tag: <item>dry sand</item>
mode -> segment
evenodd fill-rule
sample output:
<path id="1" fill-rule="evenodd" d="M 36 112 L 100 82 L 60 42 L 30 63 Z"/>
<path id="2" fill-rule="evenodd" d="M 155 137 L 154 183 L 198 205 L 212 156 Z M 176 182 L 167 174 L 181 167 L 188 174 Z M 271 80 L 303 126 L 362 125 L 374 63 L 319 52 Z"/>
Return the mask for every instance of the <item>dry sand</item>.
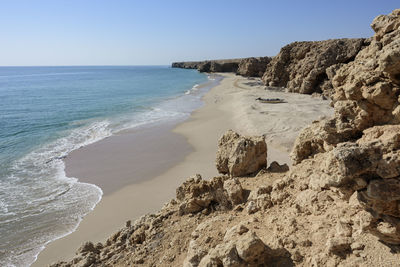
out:
<path id="1" fill-rule="evenodd" d="M 74 233 L 48 244 L 33 266 L 43 266 L 61 259 L 66 260 L 71 258 L 78 247 L 85 241 L 101 242 L 123 226 L 126 220 L 134 220 L 142 215 L 159 210 L 164 203 L 175 196 L 175 189 L 188 177 L 199 172 L 205 179 L 217 175 L 214 163 L 218 138 L 229 128 L 244 134 L 265 134 L 268 144 L 269 162 L 275 160 L 281 163 L 290 163 L 288 153 L 300 129 L 321 116 L 330 116 L 333 111 L 329 106 L 329 102 L 309 96 L 265 89 L 258 79 L 249 79 L 231 74 L 222 74 L 224 78 L 219 85 L 211 89 L 204 97 L 205 105 L 193 113 L 190 119 L 178 126 L 170 132 L 161 131 L 148 136 L 142 132 L 127 131 L 74 152 L 68 157 L 66 172 L 87 182 L 99 184 L 106 193 L 93 212 L 87 215 Z M 137 157 L 136 145 L 140 134 L 149 141 L 159 138 L 166 144 L 161 147 L 142 142 L 141 151 L 143 157 Z M 277 104 L 262 104 L 254 100 L 258 97 L 271 98 L 284 98 L 287 103 Z M 157 162 L 171 154 L 171 160 L 167 160 L 162 167 Z M 118 181 L 117 186 L 106 178 L 111 176 Z M 182 137 L 186 138 L 187 143 L 182 142 Z M 136 177 L 137 171 L 142 173 Z"/>

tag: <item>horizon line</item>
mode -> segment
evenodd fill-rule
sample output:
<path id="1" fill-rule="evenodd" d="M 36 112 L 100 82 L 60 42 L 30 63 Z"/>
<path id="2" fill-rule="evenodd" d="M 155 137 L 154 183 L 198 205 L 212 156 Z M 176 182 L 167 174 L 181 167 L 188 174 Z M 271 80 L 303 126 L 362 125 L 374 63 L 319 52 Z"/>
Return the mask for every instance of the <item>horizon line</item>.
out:
<path id="1" fill-rule="evenodd" d="M 0 67 L 109 67 L 113 66 L 118 67 L 139 66 L 171 66 L 172 63 L 168 63 L 170 64 L 139 64 L 135 65 L 133 64 L 129 64 L 123 65 L 124 64 L 118 65 L 111 65 L 106 64 L 102 65 L 89 65 L 91 64 L 85 65 L 0 65 Z"/>

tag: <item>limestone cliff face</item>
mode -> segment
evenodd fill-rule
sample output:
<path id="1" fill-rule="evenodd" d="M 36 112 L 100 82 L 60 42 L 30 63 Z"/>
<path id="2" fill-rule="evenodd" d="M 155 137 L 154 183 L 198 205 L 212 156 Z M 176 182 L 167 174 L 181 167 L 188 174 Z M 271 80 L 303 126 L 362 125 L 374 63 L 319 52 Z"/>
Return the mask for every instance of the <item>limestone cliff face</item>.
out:
<path id="1" fill-rule="evenodd" d="M 271 60 L 271 58 L 269 57 L 259 57 L 257 58 L 254 57 L 250 58 L 246 58 L 241 60 L 238 67 L 237 74 L 247 77 L 262 77 L 266 69 L 268 64 Z"/>
<path id="2" fill-rule="evenodd" d="M 370 44 L 359 52 L 353 61 L 341 67 L 336 73 L 332 80 L 334 92 L 333 98 L 335 113 L 334 118 L 313 123 L 301 133 L 296 141 L 292 156 L 293 160 L 301 165 L 305 159 L 313 156 L 312 160 L 318 167 L 314 169 L 309 181 L 309 187 L 316 189 L 322 188 L 337 187 L 348 195 L 355 194 L 364 207 L 372 216 L 364 226 L 386 243 L 400 244 L 400 112 L 400 8 L 386 16 L 378 16 L 372 23 L 375 34 Z"/>
<path id="3" fill-rule="evenodd" d="M 193 69 L 198 69 L 199 65 L 204 62 L 196 61 L 192 61 L 194 62 L 176 62 L 172 63 L 172 68 L 176 68 Z"/>
<path id="4" fill-rule="evenodd" d="M 232 72 L 236 73 L 239 67 L 239 64 L 242 59 L 226 59 L 222 60 L 208 60 L 204 61 L 186 62 L 176 62 L 172 63 L 172 67 L 175 68 L 196 69 L 200 71 L 201 72 Z"/>
<path id="5" fill-rule="evenodd" d="M 175 68 L 196 69 L 202 72 L 232 72 L 247 77 L 261 77 L 265 71 L 266 68 L 271 59 L 270 57 L 254 57 L 250 58 L 236 59 L 216 60 L 212 60 L 191 62 L 176 62 L 172 63 L 172 67 Z"/>
<path id="6" fill-rule="evenodd" d="M 365 39 L 332 39 L 334 40 L 319 41 L 295 42 L 283 47 L 278 55 L 274 57 L 267 66 L 262 78 L 264 83 L 268 86 L 284 87 L 289 89 L 289 91 L 298 93 L 309 94 L 316 92 L 321 93 L 326 91 L 328 92 L 332 91 L 331 80 L 341 65 L 352 61 L 365 44 Z"/>

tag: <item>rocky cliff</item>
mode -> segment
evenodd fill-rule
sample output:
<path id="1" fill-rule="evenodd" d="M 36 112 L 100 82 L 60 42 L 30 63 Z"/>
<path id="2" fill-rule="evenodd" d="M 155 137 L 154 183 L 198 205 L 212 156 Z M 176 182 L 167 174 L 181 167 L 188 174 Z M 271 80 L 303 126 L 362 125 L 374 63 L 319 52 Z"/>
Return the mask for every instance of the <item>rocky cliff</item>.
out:
<path id="1" fill-rule="evenodd" d="M 297 139 L 292 155 L 294 161 L 301 165 L 305 162 L 312 169 L 309 181 L 309 187 L 317 190 L 324 188 L 336 187 L 348 196 L 352 195 L 360 201 L 368 214 L 369 218 L 364 227 L 387 243 L 400 245 L 400 96 L 400 11 L 399 9 L 386 16 L 378 16 L 372 23 L 375 34 L 370 44 L 359 52 L 353 61 L 341 67 L 336 73 L 332 80 L 334 92 L 333 99 L 335 114 L 333 118 L 316 122 L 304 130 Z"/>
<path id="2" fill-rule="evenodd" d="M 201 72 L 235 72 L 239 69 L 239 64 L 242 59 L 225 59 L 223 60 L 208 60 L 204 61 L 186 62 L 176 62 L 172 63 L 172 67 L 175 68 L 196 69 L 200 71 Z"/>
<path id="3" fill-rule="evenodd" d="M 369 44 L 362 40 L 343 41 L 343 46 L 357 47 L 361 49 L 356 55 L 341 63 L 330 80 L 332 85 L 335 114 L 332 118 L 316 121 L 300 133 L 291 155 L 295 165 L 289 169 L 274 162 L 266 169 L 267 148 L 262 136 L 247 138 L 229 130 L 220 140 L 216 163 L 219 171 L 225 175 L 203 180 L 199 174 L 190 178 L 176 190 L 176 198 L 165 205 L 159 213 L 144 216 L 134 223 L 127 222 L 126 226 L 102 244 L 85 243 L 71 262 L 60 262 L 53 266 L 278 266 L 400 266 L 400 178 L 400 8 L 387 15 L 378 16 L 371 25 L 375 33 Z M 308 79 L 298 79 L 299 84 L 307 84 Z M 317 65 L 311 63 L 310 71 Z"/>
<path id="4" fill-rule="evenodd" d="M 267 57 L 259 57 L 257 58 L 253 57 L 251 58 L 236 59 L 218 60 L 212 60 L 192 62 L 176 62 L 172 63 L 172 67 L 175 68 L 196 69 L 202 72 L 231 72 L 239 74 L 243 76 L 250 77 L 261 77 L 265 70 L 268 63 L 270 62 L 271 58 Z"/>
<path id="5" fill-rule="evenodd" d="M 194 62 L 178 62 L 172 63 L 172 67 L 178 68 L 197 69 L 201 72 L 233 72 L 246 77 L 261 77 L 266 86 L 279 87 L 287 88 L 291 92 L 307 94 L 320 93 L 330 97 L 334 92 L 332 84 L 332 80 L 335 75 L 337 70 L 348 63 L 353 61 L 358 53 L 369 44 L 370 40 L 359 38 L 357 39 L 336 39 L 321 41 L 315 41 L 295 42 L 283 47 L 278 55 L 273 58 L 269 57 L 248 58 L 227 60 L 214 60 Z"/>
<path id="6" fill-rule="evenodd" d="M 266 69 L 268 64 L 271 60 L 271 57 L 259 57 L 257 58 L 253 57 L 251 58 L 246 58 L 241 60 L 238 67 L 237 74 L 247 77 L 262 77 Z"/>
<path id="7" fill-rule="evenodd" d="M 262 77 L 263 81 L 267 86 L 282 87 L 288 88 L 292 92 L 307 94 L 316 92 L 321 93 L 327 91 L 328 96 L 332 90 L 331 81 L 336 72 L 342 65 L 353 61 L 358 53 L 368 42 L 363 39 L 335 39 L 331 40 L 310 42 L 295 42 L 283 47 L 278 55 L 273 58 L 266 68 L 265 72 Z"/>

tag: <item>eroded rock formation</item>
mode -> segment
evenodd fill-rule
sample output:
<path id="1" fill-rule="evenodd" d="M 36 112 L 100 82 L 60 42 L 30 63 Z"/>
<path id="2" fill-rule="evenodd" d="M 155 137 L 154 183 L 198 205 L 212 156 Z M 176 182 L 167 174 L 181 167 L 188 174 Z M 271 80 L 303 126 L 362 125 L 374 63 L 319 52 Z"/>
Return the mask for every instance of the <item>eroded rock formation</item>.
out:
<path id="1" fill-rule="evenodd" d="M 196 69 L 202 72 L 229 72 L 236 73 L 243 76 L 248 77 L 261 77 L 264 73 L 267 66 L 271 59 L 270 57 L 253 57 L 249 58 L 238 59 L 216 60 L 211 60 L 192 62 L 176 62 L 172 63 L 172 67 L 175 68 Z"/>
<path id="2" fill-rule="evenodd" d="M 295 42 L 283 47 L 278 55 L 274 57 L 268 65 L 262 78 L 264 83 L 268 86 L 280 87 L 284 87 L 288 89 L 292 92 L 307 94 L 311 94 L 315 92 L 321 93 L 325 92 L 329 96 L 332 92 L 331 80 L 341 65 L 352 61 L 365 44 L 365 39 L 332 39 L 334 40 L 319 41 Z"/>
<path id="3" fill-rule="evenodd" d="M 267 162 L 267 146 L 265 142 L 265 138 L 263 136 L 249 137 L 242 136 L 231 130 L 229 130 L 221 137 L 218 143 L 218 148 L 216 160 L 216 165 L 217 169 L 220 173 L 235 176 L 242 176 L 251 174 L 266 166 Z"/>
<path id="4" fill-rule="evenodd" d="M 257 58 L 254 57 L 250 58 L 246 58 L 241 60 L 238 67 L 237 74 L 247 77 L 262 77 L 266 69 L 268 64 L 271 60 L 271 58 L 269 57 L 261 57 Z"/>
<path id="5" fill-rule="evenodd" d="M 241 59 L 226 59 L 224 60 L 208 60 L 204 61 L 186 62 L 176 62 L 172 63 L 172 67 L 175 68 L 196 69 L 200 71 L 201 72 L 231 72 L 236 73 L 239 67 L 239 63 L 243 60 Z"/>
<path id="6" fill-rule="evenodd" d="M 353 61 L 342 66 L 336 73 L 332 80 L 333 87 L 335 91 L 333 97 L 335 113 L 334 118 L 313 123 L 301 133 L 296 141 L 292 157 L 295 162 L 301 164 L 304 159 L 312 157 L 311 161 L 317 162 L 317 167 L 310 176 L 309 187 L 315 190 L 323 188 L 337 187 L 349 195 L 356 192 L 359 200 L 363 205 L 373 216 L 369 221 L 367 228 L 385 242 L 393 244 L 400 244 L 400 145 L 400 98 L 400 10 L 396 10 L 386 16 L 377 16 L 371 25 L 375 33 L 370 45 L 361 50 Z"/>

